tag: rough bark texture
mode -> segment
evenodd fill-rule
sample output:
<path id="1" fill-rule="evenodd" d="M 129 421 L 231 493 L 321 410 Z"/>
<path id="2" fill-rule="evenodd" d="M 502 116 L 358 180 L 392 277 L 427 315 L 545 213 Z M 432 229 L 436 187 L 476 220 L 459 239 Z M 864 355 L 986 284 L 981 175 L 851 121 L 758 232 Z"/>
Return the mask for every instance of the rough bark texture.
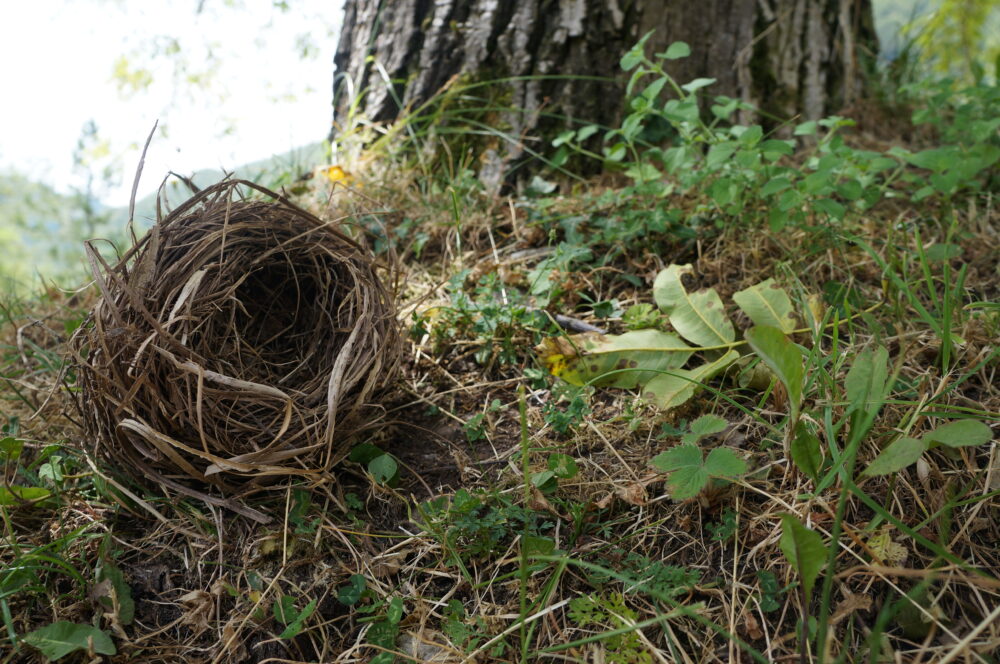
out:
<path id="1" fill-rule="evenodd" d="M 345 118 L 355 93 L 367 90 L 361 109 L 370 120 L 385 121 L 395 118 L 402 107 L 412 107 L 430 98 L 457 74 L 468 74 L 479 81 L 515 76 L 581 75 L 603 77 L 613 81 L 534 79 L 506 83 L 505 104 L 528 111 L 505 118 L 510 134 L 531 140 L 583 120 L 613 126 L 621 119 L 624 80 L 618 60 L 645 32 L 656 30 L 648 45 L 656 53 L 678 39 L 692 46 L 691 58 L 670 62 L 670 71 L 681 83 L 700 76 L 718 79 L 708 92 L 743 99 L 774 117 L 816 119 L 852 102 L 862 87 L 858 60 L 877 48 L 869 0 L 347 0 L 341 39 L 335 57 L 334 134 Z M 508 146 L 507 158 L 518 157 L 524 143 Z"/>

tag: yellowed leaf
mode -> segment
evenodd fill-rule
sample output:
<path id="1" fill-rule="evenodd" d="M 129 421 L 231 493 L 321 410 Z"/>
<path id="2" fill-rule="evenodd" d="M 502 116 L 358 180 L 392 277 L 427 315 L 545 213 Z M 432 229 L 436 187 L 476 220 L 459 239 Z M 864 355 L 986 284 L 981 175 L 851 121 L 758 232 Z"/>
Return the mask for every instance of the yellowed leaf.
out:
<path id="1" fill-rule="evenodd" d="M 907 555 L 907 550 L 903 545 L 893 541 L 890 534 L 891 527 L 887 524 L 869 538 L 867 544 L 874 556 L 889 565 L 898 566 L 905 562 Z"/>

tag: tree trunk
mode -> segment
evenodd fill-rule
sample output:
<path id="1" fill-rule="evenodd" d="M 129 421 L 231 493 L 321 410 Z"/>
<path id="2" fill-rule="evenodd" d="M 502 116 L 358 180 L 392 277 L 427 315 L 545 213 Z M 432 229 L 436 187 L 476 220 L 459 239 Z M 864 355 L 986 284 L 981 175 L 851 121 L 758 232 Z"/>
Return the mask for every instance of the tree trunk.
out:
<path id="1" fill-rule="evenodd" d="M 412 108 L 431 98 L 459 73 L 478 81 L 527 76 L 505 83 L 504 106 L 525 110 L 504 117 L 506 134 L 522 139 L 509 142 L 505 159 L 519 158 L 527 145 L 544 151 L 541 139 L 580 122 L 616 126 L 621 120 L 625 77 L 619 67 L 620 58 L 644 33 L 655 30 L 647 46 L 655 53 L 677 40 L 691 45 L 691 57 L 670 62 L 669 73 L 682 83 L 701 76 L 718 79 L 708 92 L 738 98 L 762 110 L 764 118 L 817 119 L 854 101 L 863 84 L 859 59 L 873 56 L 877 49 L 870 0 L 496 0 L 347 0 L 341 37 L 335 57 L 334 135 L 341 129 L 358 92 L 366 91 L 359 107 L 371 121 L 390 121 L 405 107 Z"/>

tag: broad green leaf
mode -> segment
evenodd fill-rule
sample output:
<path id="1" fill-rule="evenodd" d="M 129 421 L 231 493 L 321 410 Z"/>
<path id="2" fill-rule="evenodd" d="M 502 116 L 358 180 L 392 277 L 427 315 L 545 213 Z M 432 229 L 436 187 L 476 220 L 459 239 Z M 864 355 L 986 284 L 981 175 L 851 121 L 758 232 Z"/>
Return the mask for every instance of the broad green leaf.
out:
<path id="1" fill-rule="evenodd" d="M 792 420 L 797 420 L 802 397 L 803 369 L 803 361 L 801 351 L 779 328 L 763 325 L 757 325 L 746 331 L 745 336 L 751 347 L 785 386 L 788 393 Z"/>
<path id="2" fill-rule="evenodd" d="M 883 450 L 862 473 L 862 476 L 873 476 L 889 474 L 903 469 L 917 461 L 928 446 L 927 442 L 908 437 L 900 437 Z"/>
<path id="3" fill-rule="evenodd" d="M 404 606 L 402 597 L 394 597 L 390 600 L 386 615 L 386 620 L 392 624 L 398 624 L 401 620 L 403 616 Z"/>
<path id="4" fill-rule="evenodd" d="M 928 443 L 939 443 L 949 447 L 960 447 L 981 445 L 991 441 L 993 437 L 991 429 L 981 421 L 970 419 L 963 419 L 943 425 L 923 435 L 922 439 Z"/>
<path id="5" fill-rule="evenodd" d="M 367 467 L 369 472 L 378 483 L 392 485 L 398 478 L 398 465 L 395 459 L 389 454 L 383 454 L 376 457 L 369 462 Z"/>
<path id="6" fill-rule="evenodd" d="M 795 435 L 790 444 L 790 455 L 793 461 L 799 469 L 815 482 L 818 482 L 819 472 L 822 466 L 823 458 L 819 439 L 810 429 L 807 423 L 800 420 L 796 425 Z"/>
<path id="7" fill-rule="evenodd" d="M 806 597 L 810 596 L 816 579 L 827 562 L 827 549 L 820 534 L 805 527 L 794 516 L 787 514 L 782 514 L 782 535 L 780 541 L 780 548 L 791 564 L 798 572 Z"/>
<path id="8" fill-rule="evenodd" d="M 366 588 L 366 578 L 362 575 L 354 574 L 350 576 L 347 584 L 338 588 L 338 600 L 342 605 L 351 606 L 358 602 Z"/>
<path id="9" fill-rule="evenodd" d="M 276 620 L 282 624 L 287 625 L 293 621 L 299 613 L 295 607 L 295 597 L 288 595 L 281 595 L 274 603 L 272 607 L 272 612 Z"/>
<path id="10" fill-rule="evenodd" d="M 736 303 L 748 316 L 755 325 L 767 325 L 777 328 L 786 334 L 790 333 L 795 329 L 796 323 L 792 302 L 786 292 L 780 287 L 775 284 L 774 279 L 768 279 L 732 295 L 733 299 Z"/>
<path id="11" fill-rule="evenodd" d="M 301 632 L 305 621 L 312 615 L 317 605 L 317 600 L 313 599 L 300 612 L 295 609 L 294 614 L 286 613 L 286 616 L 293 615 L 291 621 L 287 623 L 286 627 L 279 635 L 279 639 L 288 639 L 293 638 Z"/>
<path id="12" fill-rule="evenodd" d="M 558 479 L 553 471 L 549 470 L 531 474 L 531 484 L 544 492 L 554 491 L 558 485 Z"/>
<path id="13" fill-rule="evenodd" d="M 681 86 L 681 88 L 690 93 L 692 93 L 700 89 L 711 85 L 715 83 L 717 79 L 711 78 L 697 78 Z"/>
<path id="14" fill-rule="evenodd" d="M 818 124 L 816 121 L 809 121 L 798 125 L 797 125 L 794 131 L 794 136 L 809 135 L 813 135 L 817 132 Z"/>
<path id="15" fill-rule="evenodd" d="M 703 437 L 724 431 L 728 425 L 728 421 L 721 417 L 710 414 L 706 414 L 694 420 L 690 425 L 690 432 L 681 437 L 682 443 L 694 443 Z"/>
<path id="16" fill-rule="evenodd" d="M 880 409 L 886 394 L 888 352 L 885 348 L 880 347 L 873 352 L 869 349 L 864 350 L 856 358 L 845 379 L 845 387 L 848 404 L 847 414 L 858 410 L 873 412 Z"/>
<path id="17" fill-rule="evenodd" d="M 375 445 L 368 443 L 363 443 L 353 447 L 349 455 L 349 460 L 362 465 L 366 465 L 374 459 L 385 454 L 385 452 Z"/>
<path id="18" fill-rule="evenodd" d="M 709 380 L 722 371 L 739 357 L 739 352 L 732 350 L 716 361 L 688 370 L 678 369 L 670 375 L 661 375 L 649 381 L 642 390 L 643 398 L 665 410 L 679 406 L 689 399 Z"/>
<path id="19" fill-rule="evenodd" d="M 718 143 L 711 146 L 708 151 L 705 162 L 708 167 L 713 168 L 725 164 L 732 157 L 738 146 L 735 142 L 727 141 L 728 142 Z"/>
<path id="20" fill-rule="evenodd" d="M 745 460 L 739 456 L 733 449 L 726 447 L 716 447 L 710 451 L 704 465 L 706 471 L 711 477 L 724 478 L 734 478 L 747 473 L 747 465 Z"/>
<path id="21" fill-rule="evenodd" d="M 117 567 L 105 562 L 99 569 L 96 575 L 96 579 L 99 583 L 107 581 L 108 592 L 100 594 L 99 600 L 107 609 L 114 612 L 122 625 L 129 625 L 134 621 L 135 607 L 131 587 L 125 582 L 123 572 Z"/>
<path id="22" fill-rule="evenodd" d="M 786 176 L 780 176 L 772 179 L 763 186 L 759 192 L 760 196 L 769 196 L 780 192 L 790 187 L 792 182 Z"/>
<path id="23" fill-rule="evenodd" d="M 601 387 L 612 387 L 632 389 L 660 374 L 656 372 L 680 369 L 692 354 L 690 348 L 674 334 L 653 330 L 638 330 L 619 335 L 603 335 L 588 333 L 566 337 L 547 338 L 536 348 L 540 357 L 549 367 L 552 374 L 574 385 L 590 384 Z"/>
<path id="24" fill-rule="evenodd" d="M 658 57 L 669 60 L 684 58 L 690 56 L 691 50 L 688 44 L 684 42 L 679 41 L 671 43 L 666 51 L 661 53 L 657 54 Z"/>
<path id="25" fill-rule="evenodd" d="M 0 439 L 0 459 L 4 459 L 14 461 L 19 458 L 23 449 L 24 443 L 22 440 L 11 437 Z"/>
<path id="26" fill-rule="evenodd" d="M 47 489 L 40 487 L 28 487 L 12 485 L 10 486 L 0 487 L 0 506 L 14 506 L 19 505 L 25 502 L 38 502 L 51 496 L 51 492 Z"/>
<path id="27" fill-rule="evenodd" d="M 714 289 L 705 289 L 689 294 L 682 282 L 682 277 L 694 272 L 690 264 L 680 265 L 673 264 L 669 266 L 658 274 L 653 286 L 654 298 L 658 305 L 668 316 L 670 323 L 681 336 L 698 346 L 713 347 L 730 343 L 735 339 L 735 330 L 725 311 L 720 298 Z"/>
<path id="28" fill-rule="evenodd" d="M 523 540 L 523 551 L 525 556 L 545 556 L 552 555 L 555 550 L 555 542 L 551 538 L 528 535 Z"/>
<path id="29" fill-rule="evenodd" d="M 117 650 L 109 635 L 91 625 L 77 624 L 65 621 L 59 621 L 24 635 L 22 640 L 37 649 L 48 659 L 54 661 L 76 651 L 88 651 L 92 646 L 94 654 L 115 655 Z"/>
<path id="30" fill-rule="evenodd" d="M 560 453 L 554 453 L 548 457 L 548 467 L 555 477 L 562 479 L 569 479 L 577 475 L 578 469 L 577 465 L 573 457 L 569 455 Z"/>
<path id="31" fill-rule="evenodd" d="M 962 249 L 959 245 L 948 243 L 936 243 L 927 248 L 925 252 L 925 257 L 930 261 L 944 261 L 959 257 L 962 253 Z"/>
<path id="32" fill-rule="evenodd" d="M 620 60 L 620 66 L 623 71 L 628 71 L 636 67 L 642 60 L 643 54 L 642 49 L 633 48 L 633 49 L 623 55 Z"/>

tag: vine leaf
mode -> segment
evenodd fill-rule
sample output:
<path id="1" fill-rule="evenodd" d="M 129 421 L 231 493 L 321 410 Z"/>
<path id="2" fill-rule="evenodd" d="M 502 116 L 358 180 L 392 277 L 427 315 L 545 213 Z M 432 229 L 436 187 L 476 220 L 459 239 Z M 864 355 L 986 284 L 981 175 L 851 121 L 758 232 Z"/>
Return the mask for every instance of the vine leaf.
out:
<path id="1" fill-rule="evenodd" d="M 687 370 L 682 369 L 666 374 L 660 375 L 647 383 L 643 390 L 643 398 L 663 409 L 668 409 L 676 407 L 684 403 L 693 396 L 697 389 L 727 367 L 739 357 L 739 352 L 732 350 L 713 362 L 701 365 L 693 369 Z"/>
<path id="2" fill-rule="evenodd" d="M 714 289 L 705 289 L 689 294 L 682 281 L 682 277 L 694 273 L 690 264 L 680 265 L 673 264 L 659 273 L 654 283 L 653 292 L 656 303 L 668 316 L 670 323 L 681 336 L 698 346 L 711 347 L 729 344 L 735 340 L 735 330 L 725 311 L 719 296 Z"/>
<path id="3" fill-rule="evenodd" d="M 791 333 L 796 327 L 793 305 L 788 295 L 783 289 L 776 285 L 773 277 L 735 293 L 732 297 L 735 302 L 748 316 L 755 325 L 766 325 L 774 327 L 787 334 Z"/>
<path id="4" fill-rule="evenodd" d="M 619 335 L 606 335 L 587 333 L 565 337 L 546 338 L 536 349 L 552 374 L 574 385 L 580 386 L 589 384 L 601 387 L 632 389 L 647 382 L 661 372 L 679 369 L 688 360 L 692 353 L 691 349 L 676 335 L 655 330 L 638 330 Z"/>

